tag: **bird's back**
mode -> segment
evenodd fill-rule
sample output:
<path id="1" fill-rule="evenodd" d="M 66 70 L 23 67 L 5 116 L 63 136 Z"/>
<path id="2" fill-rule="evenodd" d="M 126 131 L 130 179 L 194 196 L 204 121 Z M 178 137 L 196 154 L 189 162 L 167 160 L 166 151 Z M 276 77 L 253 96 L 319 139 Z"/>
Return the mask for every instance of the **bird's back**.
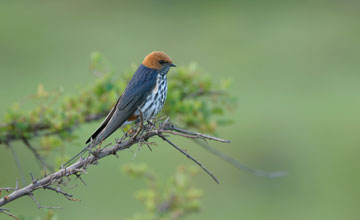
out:
<path id="1" fill-rule="evenodd" d="M 132 78 L 124 92 L 106 118 L 103 122 L 87 141 L 86 143 L 92 141 L 94 146 L 100 143 L 113 133 L 117 129 L 125 124 L 129 119 L 134 117 L 138 107 L 142 106 L 145 101 L 155 88 L 157 80 L 158 71 L 145 67 L 144 65 L 140 65 L 136 72 L 134 74 Z"/>

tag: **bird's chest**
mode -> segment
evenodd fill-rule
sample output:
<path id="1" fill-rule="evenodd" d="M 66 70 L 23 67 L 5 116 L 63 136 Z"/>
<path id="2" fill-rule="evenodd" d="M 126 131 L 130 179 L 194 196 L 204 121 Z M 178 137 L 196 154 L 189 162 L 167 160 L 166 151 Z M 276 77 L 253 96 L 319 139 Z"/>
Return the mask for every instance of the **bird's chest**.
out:
<path id="1" fill-rule="evenodd" d="M 165 102 L 167 94 L 167 82 L 166 75 L 164 76 L 159 76 L 157 79 L 156 85 L 152 92 L 149 94 L 141 108 L 145 121 L 153 117 L 158 114 L 161 110 Z"/>

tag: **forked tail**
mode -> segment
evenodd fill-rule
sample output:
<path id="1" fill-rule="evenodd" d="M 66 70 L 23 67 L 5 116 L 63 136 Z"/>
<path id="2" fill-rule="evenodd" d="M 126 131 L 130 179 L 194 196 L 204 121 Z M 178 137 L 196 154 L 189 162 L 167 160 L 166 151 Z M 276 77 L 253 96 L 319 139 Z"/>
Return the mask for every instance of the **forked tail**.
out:
<path id="1" fill-rule="evenodd" d="M 78 158 L 82 156 L 85 152 L 89 150 L 91 146 L 90 145 L 92 144 L 90 144 L 87 146 L 77 154 L 74 156 L 68 161 L 61 166 L 61 168 L 63 168 L 67 167 L 71 164 Z"/>

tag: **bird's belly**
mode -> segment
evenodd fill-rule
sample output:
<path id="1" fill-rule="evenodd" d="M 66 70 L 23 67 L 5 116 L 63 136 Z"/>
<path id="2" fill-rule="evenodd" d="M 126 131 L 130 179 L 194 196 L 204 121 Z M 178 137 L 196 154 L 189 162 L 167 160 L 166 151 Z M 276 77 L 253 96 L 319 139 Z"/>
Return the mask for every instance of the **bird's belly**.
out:
<path id="1" fill-rule="evenodd" d="M 166 79 L 164 80 L 159 80 L 158 79 L 157 84 L 152 93 L 149 94 L 145 101 L 141 106 L 141 110 L 143 115 L 143 120 L 148 120 L 157 115 L 161 110 L 165 102 L 167 94 L 167 84 Z"/>

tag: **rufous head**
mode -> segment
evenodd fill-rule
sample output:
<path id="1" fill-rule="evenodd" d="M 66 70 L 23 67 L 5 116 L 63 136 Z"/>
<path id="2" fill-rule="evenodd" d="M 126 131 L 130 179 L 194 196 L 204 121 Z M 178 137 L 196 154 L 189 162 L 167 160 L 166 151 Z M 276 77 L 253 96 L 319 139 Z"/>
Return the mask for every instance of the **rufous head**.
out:
<path id="1" fill-rule="evenodd" d="M 160 51 L 155 51 L 153 52 L 152 52 L 146 56 L 142 63 L 145 66 L 152 69 L 160 70 L 166 67 L 175 67 L 176 65 L 172 63 L 172 61 L 170 57 L 165 53 Z"/>

